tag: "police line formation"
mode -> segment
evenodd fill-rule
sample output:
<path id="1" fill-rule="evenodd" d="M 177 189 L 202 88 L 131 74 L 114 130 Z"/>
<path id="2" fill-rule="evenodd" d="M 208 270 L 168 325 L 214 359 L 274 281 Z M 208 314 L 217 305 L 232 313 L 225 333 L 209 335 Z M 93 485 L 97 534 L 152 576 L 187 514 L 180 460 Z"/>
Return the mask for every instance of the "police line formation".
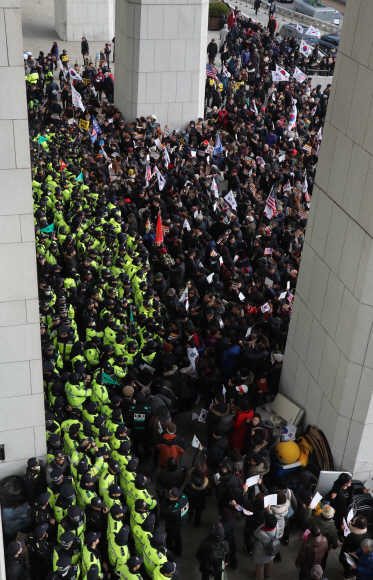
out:
<path id="1" fill-rule="evenodd" d="M 24 478 L 30 502 L 35 505 L 35 529 L 27 538 L 29 571 L 22 556 L 22 541 L 11 541 L 6 553 L 8 579 L 44 579 L 153 578 L 157 580 L 177 576 L 177 559 L 181 554 L 181 527 L 193 513 L 198 527 L 215 472 L 223 479 L 242 454 L 251 453 L 244 475 L 267 474 L 269 459 L 260 419 L 252 410 L 277 391 L 330 88 L 311 90 L 310 79 L 294 76 L 294 68 L 287 67 L 280 45 L 256 22 L 240 20 L 241 46 L 261 56 L 247 92 L 236 82 L 237 60 L 233 55 L 216 80 L 225 82 L 225 107 L 206 109 L 205 119 L 191 121 L 186 131 L 161 130 L 154 114 L 128 124 L 112 103 L 111 82 L 104 101 L 92 66 L 70 68 L 67 51 L 56 57 L 60 62 L 60 86 L 53 79 L 54 56 L 29 56 L 25 62 L 30 136 L 48 458 L 45 472 L 41 460 L 30 458 Z M 197 550 L 203 578 L 219 577 L 226 562 L 236 568 L 235 545 L 228 533 L 239 503 L 254 502 L 253 489 L 241 486 L 237 495 L 217 496 L 223 523 L 215 522 L 212 533 Z M 209 411 L 207 421 L 208 448 L 199 447 L 191 472 L 176 468 L 186 446 L 172 419 L 178 412 L 191 411 L 197 397 Z M 157 474 L 157 499 L 147 492 L 150 481 L 139 469 L 139 457 L 152 453 Z M 266 66 L 276 71 L 276 65 L 285 71 L 284 80 L 263 86 L 261 73 Z M 245 531 L 246 551 L 251 554 L 253 526 Z M 206 85 L 218 73 L 211 62 Z M 167 536 L 156 528 L 165 519 Z M 268 492 L 259 479 L 260 496 Z M 104 63 L 98 74 L 109 75 Z M 57 99 L 60 88 L 63 107 Z M 294 56 L 294 47 L 285 57 Z"/>

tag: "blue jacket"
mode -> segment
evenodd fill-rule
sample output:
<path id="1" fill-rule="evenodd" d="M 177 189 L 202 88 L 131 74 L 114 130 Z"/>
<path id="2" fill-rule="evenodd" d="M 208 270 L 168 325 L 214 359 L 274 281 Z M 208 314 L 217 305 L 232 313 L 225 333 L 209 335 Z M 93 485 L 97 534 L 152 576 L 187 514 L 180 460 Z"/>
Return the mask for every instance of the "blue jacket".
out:
<path id="1" fill-rule="evenodd" d="M 241 351 L 241 347 L 239 345 L 235 345 L 229 347 L 224 351 L 221 362 L 221 369 L 224 375 L 229 377 L 234 374 L 236 368 L 239 355 Z"/>
<path id="2" fill-rule="evenodd" d="M 356 552 L 356 554 L 360 559 L 356 566 L 357 580 L 371 580 L 373 577 L 373 554 L 365 554 L 360 547 Z"/>

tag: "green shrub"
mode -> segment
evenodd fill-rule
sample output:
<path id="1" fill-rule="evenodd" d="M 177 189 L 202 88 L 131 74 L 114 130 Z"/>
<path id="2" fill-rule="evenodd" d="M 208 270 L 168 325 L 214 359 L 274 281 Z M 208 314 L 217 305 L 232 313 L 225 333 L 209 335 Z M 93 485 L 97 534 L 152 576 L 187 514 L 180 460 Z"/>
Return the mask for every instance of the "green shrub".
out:
<path id="1" fill-rule="evenodd" d="M 209 16 L 212 17 L 219 17 L 219 18 L 223 15 L 227 15 L 231 12 L 227 5 L 223 2 L 210 2 L 209 5 Z"/>

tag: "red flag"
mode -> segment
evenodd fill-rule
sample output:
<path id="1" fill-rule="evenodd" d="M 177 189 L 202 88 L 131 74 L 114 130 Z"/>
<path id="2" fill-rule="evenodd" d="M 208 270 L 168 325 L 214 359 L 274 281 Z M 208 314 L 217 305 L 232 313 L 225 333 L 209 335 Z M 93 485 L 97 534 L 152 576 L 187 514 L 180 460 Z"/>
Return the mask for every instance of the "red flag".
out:
<path id="1" fill-rule="evenodd" d="M 163 241 L 163 237 L 162 224 L 160 212 L 158 215 L 156 229 L 156 234 L 155 243 L 162 243 Z"/>
<path id="2" fill-rule="evenodd" d="M 62 172 L 67 166 L 61 159 L 61 162 L 59 163 L 61 163 L 59 172 Z"/>

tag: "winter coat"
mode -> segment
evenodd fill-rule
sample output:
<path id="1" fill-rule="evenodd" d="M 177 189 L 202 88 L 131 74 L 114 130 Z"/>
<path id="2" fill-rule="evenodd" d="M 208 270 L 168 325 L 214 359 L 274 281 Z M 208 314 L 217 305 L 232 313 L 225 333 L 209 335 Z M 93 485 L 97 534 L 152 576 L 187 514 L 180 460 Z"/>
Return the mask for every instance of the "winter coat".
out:
<path id="1" fill-rule="evenodd" d="M 310 529 L 312 525 L 317 525 L 319 528 L 322 535 L 326 537 L 328 541 L 329 547 L 336 549 L 338 545 L 338 533 L 333 518 L 328 519 L 320 515 L 315 515 L 317 516 L 306 517 L 305 522 L 306 526 Z M 307 513 L 311 514 L 312 510 L 309 508 Z"/>
<path id="2" fill-rule="evenodd" d="M 335 513 L 334 518 L 337 529 L 341 529 L 340 528 L 343 522 L 343 517 L 347 516 L 348 507 L 352 500 L 352 487 L 349 487 L 345 490 L 343 490 L 343 486 L 338 481 L 335 481 L 331 490 L 325 495 L 325 500 L 330 501 L 330 505 L 335 509 Z M 331 496 L 333 493 L 337 494 L 333 500 Z"/>
<path id="3" fill-rule="evenodd" d="M 206 418 L 207 430 L 208 437 L 210 438 L 215 427 L 220 424 L 223 417 L 227 417 L 230 412 L 230 405 L 227 403 L 220 404 L 214 404 L 209 410 Z"/>
<path id="4" fill-rule="evenodd" d="M 369 534 L 367 528 L 363 529 L 355 528 L 351 522 L 349 524 L 350 534 L 344 538 L 343 544 L 340 553 L 339 560 L 342 564 L 346 564 L 346 558 L 343 553 L 355 552 L 359 549 L 362 541 L 369 538 Z"/>
<path id="5" fill-rule="evenodd" d="M 173 456 L 177 461 L 179 458 L 179 456 L 185 453 L 185 443 L 179 436 L 175 434 L 163 433 L 161 437 L 157 446 L 156 446 L 159 451 L 159 457 L 161 465 L 165 467 L 168 459 Z"/>
<path id="6" fill-rule="evenodd" d="M 243 492 L 241 482 L 239 478 L 233 473 L 228 473 L 228 474 L 220 478 L 220 482 L 216 489 L 216 497 L 218 501 L 220 511 L 224 507 L 228 507 L 231 501 L 234 500 L 241 505 L 241 501 Z"/>
<path id="7" fill-rule="evenodd" d="M 361 548 L 356 551 L 356 555 L 360 558 L 356 566 L 356 580 L 370 580 L 373 576 L 373 554 L 365 554 Z"/>
<path id="8" fill-rule="evenodd" d="M 230 443 L 233 448 L 242 451 L 244 446 L 245 438 L 247 427 L 246 420 L 251 419 L 254 414 L 254 409 L 250 409 L 246 411 L 242 411 L 238 410 L 233 421 L 231 433 L 230 438 Z"/>
<path id="9" fill-rule="evenodd" d="M 309 533 L 307 540 L 303 540 L 298 553 L 295 563 L 297 567 L 299 567 L 302 572 L 306 573 L 310 572 L 313 566 L 317 565 L 321 565 L 323 558 L 328 551 L 328 541 L 325 536 L 321 535 L 315 538 Z"/>
<path id="10" fill-rule="evenodd" d="M 264 547 L 265 546 L 270 543 L 271 539 L 277 538 L 277 527 L 273 530 L 266 530 L 265 525 L 260 528 L 254 531 L 254 535 L 257 540 L 254 545 L 252 558 L 254 563 L 258 565 L 264 565 L 272 561 L 275 556 L 270 556 L 266 554 Z"/>
<path id="11" fill-rule="evenodd" d="M 191 508 L 200 511 L 204 510 L 206 505 L 206 497 L 210 491 L 209 485 L 209 481 L 207 477 L 201 477 L 194 475 L 194 466 L 189 472 L 189 478 L 190 480 L 185 487 L 183 491 L 188 498 Z"/>
<path id="12" fill-rule="evenodd" d="M 275 506 L 271 506 L 271 510 L 274 515 L 276 516 L 277 520 L 278 537 L 279 539 L 283 536 L 285 528 L 285 519 L 288 513 L 290 505 L 290 500 L 285 500 L 287 501 L 283 504 Z"/>
<path id="13" fill-rule="evenodd" d="M 229 450 L 229 440 L 227 436 L 223 435 L 218 439 L 214 439 L 211 443 L 206 453 L 207 463 L 208 467 L 214 470 L 217 470 Z"/>
<path id="14" fill-rule="evenodd" d="M 221 361 L 221 368 L 222 372 L 226 377 L 230 377 L 234 374 L 237 364 L 238 359 L 241 351 L 240 345 L 235 345 L 227 348 L 224 352 Z"/>
<path id="15" fill-rule="evenodd" d="M 170 273 L 170 287 L 172 287 L 178 290 L 184 286 L 185 270 L 185 265 L 182 261 L 181 263 L 177 263 L 173 266 L 168 266 L 168 269 Z"/>
<path id="16" fill-rule="evenodd" d="M 224 539 L 217 538 L 212 534 L 211 534 L 202 541 L 198 548 L 196 556 L 200 563 L 200 571 L 205 573 L 210 571 L 205 569 L 204 563 L 207 562 L 210 555 L 214 550 L 217 545 L 223 547 L 225 552 L 225 561 L 229 562 L 230 558 L 230 554 L 229 545 Z"/>
<path id="17" fill-rule="evenodd" d="M 270 468 L 270 464 L 267 458 L 263 457 L 263 462 L 258 465 L 253 465 L 249 463 L 246 464 L 246 474 L 247 478 L 249 478 L 256 475 L 260 475 L 262 477 L 261 478 L 268 473 Z"/>

